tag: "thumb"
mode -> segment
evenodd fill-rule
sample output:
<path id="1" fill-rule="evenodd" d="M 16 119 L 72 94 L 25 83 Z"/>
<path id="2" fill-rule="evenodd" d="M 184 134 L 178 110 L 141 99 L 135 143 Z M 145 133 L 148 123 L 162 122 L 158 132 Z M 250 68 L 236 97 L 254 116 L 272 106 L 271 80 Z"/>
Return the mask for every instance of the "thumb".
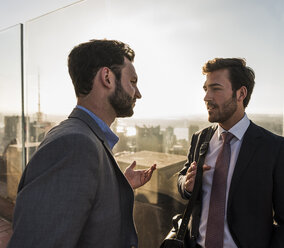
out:
<path id="1" fill-rule="evenodd" d="M 206 171 L 211 169 L 211 166 L 204 164 L 203 167 L 203 171 Z"/>
<path id="2" fill-rule="evenodd" d="M 133 161 L 131 165 L 130 164 L 129 168 L 134 169 L 136 165 L 136 161 Z"/>

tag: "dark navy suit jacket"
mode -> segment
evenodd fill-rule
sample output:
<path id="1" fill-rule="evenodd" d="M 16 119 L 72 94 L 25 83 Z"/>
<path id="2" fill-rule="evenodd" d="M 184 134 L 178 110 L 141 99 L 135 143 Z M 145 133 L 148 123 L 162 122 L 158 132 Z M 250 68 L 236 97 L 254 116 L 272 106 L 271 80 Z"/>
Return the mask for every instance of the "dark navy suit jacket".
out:
<path id="1" fill-rule="evenodd" d="M 284 138 L 276 135 L 258 126 L 251 122 L 245 134 L 236 164 L 231 183 L 228 197 L 227 218 L 230 232 L 237 246 L 241 248 L 283 248 L 284 246 Z M 187 163 L 181 171 L 179 175 L 178 184 L 180 193 L 184 198 L 184 176 L 191 162 L 199 158 L 195 150 L 198 134 L 193 135 Z M 190 222 L 191 234 L 191 241 L 194 242 L 198 233 L 198 228 L 202 203 L 196 205 Z"/>

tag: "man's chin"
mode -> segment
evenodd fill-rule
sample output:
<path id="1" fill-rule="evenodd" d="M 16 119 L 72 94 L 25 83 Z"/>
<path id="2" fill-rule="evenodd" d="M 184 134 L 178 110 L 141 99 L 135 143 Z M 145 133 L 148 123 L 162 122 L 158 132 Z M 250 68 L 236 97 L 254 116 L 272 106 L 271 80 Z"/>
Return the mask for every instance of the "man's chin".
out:
<path id="1" fill-rule="evenodd" d="M 125 111 L 121 111 L 117 113 L 117 117 L 120 118 L 130 117 L 133 116 L 134 112 L 132 108 L 131 110 Z"/>
<path id="2" fill-rule="evenodd" d="M 211 123 L 217 122 L 217 118 L 213 115 L 210 115 L 209 113 L 208 117 L 208 121 Z"/>

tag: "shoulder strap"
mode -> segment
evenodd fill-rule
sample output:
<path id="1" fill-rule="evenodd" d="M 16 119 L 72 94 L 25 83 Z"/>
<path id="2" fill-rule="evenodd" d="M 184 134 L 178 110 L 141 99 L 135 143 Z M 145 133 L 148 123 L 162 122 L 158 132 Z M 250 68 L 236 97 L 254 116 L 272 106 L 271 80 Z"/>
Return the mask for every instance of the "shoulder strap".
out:
<path id="1" fill-rule="evenodd" d="M 183 215 L 181 224 L 177 234 L 177 239 L 183 241 L 186 233 L 187 227 L 190 217 L 191 214 L 200 190 L 202 184 L 203 166 L 205 158 L 209 145 L 210 140 L 212 137 L 217 127 L 218 126 L 211 126 L 203 131 L 207 132 L 206 136 L 203 142 L 202 143 L 202 138 L 206 134 L 202 135 L 203 132 L 200 133 L 196 146 L 197 148 L 199 143 L 201 143 L 199 151 L 199 155 L 197 163 L 197 169 L 194 187 L 192 193 L 192 194 L 188 202 L 187 206 Z"/>

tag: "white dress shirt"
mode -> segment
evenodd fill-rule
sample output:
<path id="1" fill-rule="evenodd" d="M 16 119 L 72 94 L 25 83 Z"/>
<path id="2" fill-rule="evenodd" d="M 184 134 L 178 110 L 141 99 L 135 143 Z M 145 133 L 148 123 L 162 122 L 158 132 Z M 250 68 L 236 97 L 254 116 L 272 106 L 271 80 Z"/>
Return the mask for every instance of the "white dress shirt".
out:
<path id="1" fill-rule="evenodd" d="M 203 182 L 202 187 L 203 193 L 202 198 L 202 211 L 199 229 L 200 236 L 196 242 L 203 247 L 205 247 L 205 241 L 207 222 L 209 207 L 211 191 L 212 184 L 215 167 L 216 160 L 220 150 L 222 146 L 222 140 L 221 133 L 226 131 L 218 124 L 218 128 L 211 139 L 209 144 L 209 148 L 205 160 L 205 164 L 211 166 L 211 169 L 203 172 Z M 244 134 L 250 124 L 250 120 L 248 118 L 246 113 L 243 118 L 228 131 L 235 136 L 230 142 L 231 148 L 231 155 L 229 168 L 227 180 L 226 197 L 225 221 L 224 232 L 224 244 L 223 248 L 238 248 L 234 242 L 229 230 L 227 220 L 227 203 L 228 195 L 230 188 L 231 181 L 235 166 L 238 156 L 243 139 Z"/>

